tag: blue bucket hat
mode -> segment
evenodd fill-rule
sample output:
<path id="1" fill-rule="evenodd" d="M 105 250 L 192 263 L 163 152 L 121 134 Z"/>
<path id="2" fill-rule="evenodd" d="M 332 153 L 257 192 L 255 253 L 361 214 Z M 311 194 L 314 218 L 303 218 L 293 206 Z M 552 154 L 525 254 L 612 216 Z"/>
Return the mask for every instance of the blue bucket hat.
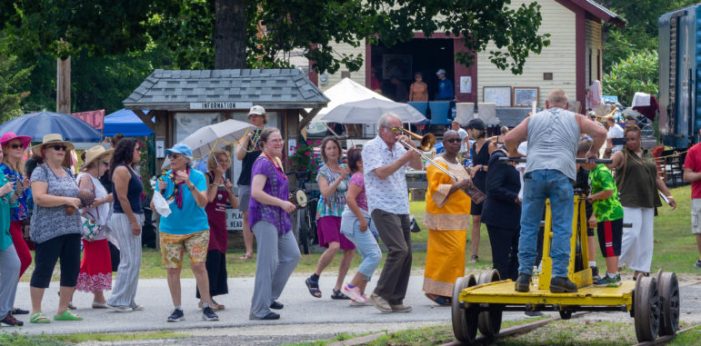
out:
<path id="1" fill-rule="evenodd" d="M 192 160 L 192 151 L 190 147 L 188 145 L 179 143 L 174 145 L 172 148 L 166 149 L 166 151 L 165 151 L 167 155 L 174 154 L 179 154 L 184 156 L 191 160 Z"/>

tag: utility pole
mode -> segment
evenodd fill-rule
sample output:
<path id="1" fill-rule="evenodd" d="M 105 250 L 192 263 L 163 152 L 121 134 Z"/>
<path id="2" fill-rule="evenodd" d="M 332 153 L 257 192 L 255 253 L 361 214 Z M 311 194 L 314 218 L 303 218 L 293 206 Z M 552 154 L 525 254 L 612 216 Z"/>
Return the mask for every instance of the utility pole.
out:
<path id="1" fill-rule="evenodd" d="M 64 59 L 57 57 L 57 75 L 56 84 L 57 90 L 56 107 L 56 111 L 60 113 L 69 114 L 71 113 L 71 62 L 70 55 Z"/>

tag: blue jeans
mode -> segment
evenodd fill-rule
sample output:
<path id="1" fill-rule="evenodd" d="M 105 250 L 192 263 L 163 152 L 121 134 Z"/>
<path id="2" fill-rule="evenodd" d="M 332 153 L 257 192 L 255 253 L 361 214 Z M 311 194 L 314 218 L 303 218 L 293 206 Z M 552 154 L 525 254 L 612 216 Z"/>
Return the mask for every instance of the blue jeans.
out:
<path id="1" fill-rule="evenodd" d="M 524 187 L 521 220 L 521 229 L 518 252 L 519 262 L 519 273 L 531 275 L 537 253 L 537 242 L 540 222 L 544 214 L 546 198 L 550 200 L 552 216 L 552 230 L 553 234 L 550 253 L 553 262 L 552 277 L 567 277 L 570 254 L 570 239 L 572 231 L 572 221 L 574 208 L 573 201 L 573 188 L 572 181 L 560 171 L 547 169 L 529 172 L 524 177 Z"/>
<path id="2" fill-rule="evenodd" d="M 358 272 L 362 274 L 368 282 L 379 264 L 382 256 L 376 239 L 373 233 L 377 233 L 369 215 L 366 218 L 368 225 L 368 229 L 364 232 L 360 230 L 360 224 L 358 219 L 353 212 L 346 208 L 342 214 L 341 233 L 354 243 L 358 252 L 361 256 L 362 260 L 358 268 Z"/>

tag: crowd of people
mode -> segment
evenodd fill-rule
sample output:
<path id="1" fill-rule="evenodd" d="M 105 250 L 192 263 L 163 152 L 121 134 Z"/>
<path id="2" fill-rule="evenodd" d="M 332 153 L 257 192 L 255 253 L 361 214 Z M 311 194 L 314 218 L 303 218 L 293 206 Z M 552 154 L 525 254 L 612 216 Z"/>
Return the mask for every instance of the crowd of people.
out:
<path id="1" fill-rule="evenodd" d="M 319 245 L 325 248 L 312 275 L 304 281 L 313 298 L 323 297 L 320 277 L 339 251 L 342 259 L 330 299 L 350 300 L 353 306 L 371 305 L 386 313 L 407 313 L 413 309 L 405 301 L 412 265 L 412 249 L 406 169 L 425 169 L 428 182 L 424 223 L 429 230 L 423 288 L 426 297 L 440 306 L 450 306 L 454 282 L 465 274 L 468 229 L 471 236 L 470 259 L 476 263 L 481 223 L 486 225 L 491 247 L 493 266 L 502 278 L 515 281 L 515 291 L 528 292 L 540 257 L 541 222 L 549 199 L 553 233 L 550 255 L 553 261 L 550 291 L 558 294 L 578 291 L 570 278 L 570 241 L 575 192 L 586 198 L 590 248 L 589 257 L 596 286 L 620 286 L 619 266 L 626 265 L 638 274 L 649 274 L 652 260 L 654 209 L 661 206 L 660 195 L 674 208 L 676 204 L 649 153 L 641 148 L 640 129 L 629 125 L 624 130 L 625 144 L 616 149 L 610 140 L 607 145 L 612 156 L 609 164 L 593 163 L 606 141 L 607 129 L 585 116 L 569 111 L 567 95 L 560 89 L 549 93 L 544 110 L 530 115 L 518 127 L 487 138 L 484 122 L 473 118 L 464 131 L 457 123 L 443 134 L 444 152 L 424 166 L 421 153 L 405 135 L 400 118 L 388 112 L 378 120 L 377 136 L 361 148 L 350 148 L 344 158 L 341 143 L 331 136 L 321 143 L 322 164 L 316 175 L 321 195 L 316 210 Z M 141 233 L 144 220 L 143 185 L 138 169 L 142 144 L 134 139 L 120 139 L 111 150 L 98 145 L 86 150 L 78 176 L 65 166 L 74 145 L 57 134 L 46 135 L 41 143 L 31 148 L 33 164 L 23 161 L 31 138 L 7 132 L 0 139 L 2 162 L 0 180 L 0 312 L 3 325 L 22 325 L 15 315 L 30 314 L 28 322 L 81 321 L 71 301 L 76 289 L 93 294 L 92 308 L 126 313 L 145 309 L 135 301 L 142 255 Z M 159 234 L 161 254 L 173 306 L 168 322 L 184 320 L 180 282 L 184 254 L 188 255 L 197 286 L 196 296 L 204 321 L 218 321 L 217 312 L 226 308 L 214 298 L 228 293 L 226 208 L 240 208 L 244 214 L 245 259 L 256 257 L 256 273 L 249 318 L 255 320 L 277 320 L 284 305 L 279 299 L 301 256 L 290 216 L 297 206 L 289 201 L 288 177 L 282 164 L 284 141 L 279 129 L 266 127 L 266 113 L 262 106 L 251 107 L 248 120 L 256 127 L 240 140 L 235 157 L 243 162 L 236 193 L 227 173 L 233 161 L 228 151 L 218 150 L 209 154 L 206 173 L 193 168 L 192 149 L 180 143 L 166 150 L 170 165 L 153 186 L 165 199 L 171 213 L 160 217 Z M 692 230 L 697 236 L 701 253 L 700 203 L 701 197 L 701 147 L 695 146 L 688 154 L 683 178 L 693 184 Z M 60 260 L 60 300 L 52 319 L 43 312 L 42 299 Z M 30 282 L 31 312 L 14 306 L 18 281 L 33 259 L 34 267 Z M 372 293 L 366 289 L 383 257 L 379 243 L 386 247 L 385 262 Z M 607 271 L 599 276 L 595 259 L 596 233 Z M 111 243 L 119 249 L 116 283 L 112 283 Z M 34 260 L 22 233 L 27 220 L 31 218 L 29 235 L 35 249 Z M 360 266 L 350 280 L 345 280 L 356 252 L 361 256 Z M 525 166 L 509 161 L 509 157 L 528 156 Z M 107 300 L 105 290 L 113 290 Z"/>

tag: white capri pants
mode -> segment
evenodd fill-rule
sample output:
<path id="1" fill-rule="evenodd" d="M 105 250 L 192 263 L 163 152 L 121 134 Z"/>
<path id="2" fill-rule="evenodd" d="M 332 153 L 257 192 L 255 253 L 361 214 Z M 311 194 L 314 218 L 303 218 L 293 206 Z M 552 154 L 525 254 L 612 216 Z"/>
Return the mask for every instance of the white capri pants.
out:
<path id="1" fill-rule="evenodd" d="M 649 273 L 650 271 L 653 253 L 653 245 L 654 239 L 653 230 L 654 208 L 638 208 L 624 207 L 624 223 L 631 223 L 632 227 L 623 229 L 620 262 L 625 264 L 630 268 L 636 271 Z"/>

